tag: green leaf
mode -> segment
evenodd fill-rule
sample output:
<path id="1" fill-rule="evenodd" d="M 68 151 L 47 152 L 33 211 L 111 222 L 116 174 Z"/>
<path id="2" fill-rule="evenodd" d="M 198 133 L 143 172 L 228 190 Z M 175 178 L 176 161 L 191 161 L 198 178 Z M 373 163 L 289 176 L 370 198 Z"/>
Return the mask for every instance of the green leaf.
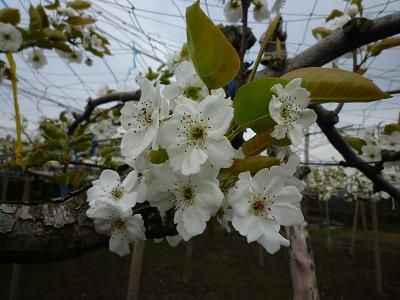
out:
<path id="1" fill-rule="evenodd" d="M 91 7 L 91 3 L 87 1 L 79 0 L 74 0 L 76 1 L 71 1 L 67 3 L 67 7 L 70 7 L 76 10 L 82 10 L 87 9 Z"/>
<path id="2" fill-rule="evenodd" d="M 328 22 L 328 21 L 333 19 L 337 17 L 339 17 L 343 15 L 343 12 L 337 9 L 334 9 L 330 14 L 330 15 L 325 18 L 325 21 Z"/>
<path id="3" fill-rule="evenodd" d="M 31 6 L 30 5 L 29 11 L 30 21 L 29 28 L 32 33 L 39 31 L 42 29 L 42 25 L 41 14 L 35 7 Z"/>
<path id="4" fill-rule="evenodd" d="M 311 94 L 311 103 L 320 103 L 335 102 L 339 103 L 358 102 L 366 102 L 389 98 L 392 97 L 384 92 L 370 80 L 356 73 L 351 72 L 334 68 L 321 68 L 313 67 L 311 68 L 299 69 L 288 73 L 282 76 L 281 79 L 291 80 L 295 78 L 303 78 L 302 87 L 306 88 Z"/>
<path id="5" fill-rule="evenodd" d="M 20 13 L 18 9 L 8 8 L 2 8 L 4 9 L 0 9 L 0 22 L 5 23 L 9 23 L 15 25 L 17 25 L 20 21 Z"/>
<path id="6" fill-rule="evenodd" d="M 332 31 L 324 27 L 317 27 L 312 30 L 312 32 L 313 36 L 317 39 L 322 39 L 328 36 L 332 33 Z"/>
<path id="7" fill-rule="evenodd" d="M 79 187 L 88 176 L 89 174 L 88 172 L 80 170 L 72 170 L 65 173 L 58 175 L 56 179 L 58 183 L 62 184 L 62 183 L 71 185 L 74 189 Z"/>
<path id="8" fill-rule="evenodd" d="M 55 0 L 53 4 L 45 5 L 44 8 L 50 10 L 56 10 L 60 5 L 60 4 L 59 0 Z"/>
<path id="9" fill-rule="evenodd" d="M 252 128 L 257 133 L 272 127 L 276 123 L 270 118 L 268 106 L 273 94 L 271 89 L 274 85 L 279 83 L 286 86 L 287 80 L 276 78 L 263 78 L 258 80 L 252 81 L 242 86 L 237 92 L 233 101 L 234 111 L 234 119 L 238 126 L 244 129 L 248 127 Z"/>
<path id="10" fill-rule="evenodd" d="M 390 38 L 384 39 L 378 42 L 368 46 L 368 52 L 369 52 L 371 56 L 376 56 L 380 54 L 383 50 L 395 47 L 400 46 L 400 37 L 392 37 Z"/>
<path id="11" fill-rule="evenodd" d="M 400 131 L 400 124 L 392 123 L 394 124 L 389 124 L 385 125 L 383 133 L 386 135 L 389 135 L 395 131 Z"/>
<path id="12" fill-rule="evenodd" d="M 280 165 L 280 160 L 274 157 L 271 157 L 258 155 L 254 156 L 247 157 L 243 159 L 235 159 L 231 167 L 227 168 L 221 169 L 221 173 L 238 174 L 248 171 L 253 175 L 257 173 L 260 169 L 269 168 L 275 165 Z"/>
<path id="13" fill-rule="evenodd" d="M 56 30 L 55 30 L 48 28 L 44 28 L 42 31 L 46 38 L 57 41 L 67 41 L 67 37 L 66 36 L 63 32 Z"/>
<path id="14" fill-rule="evenodd" d="M 224 86 L 237 76 L 240 67 L 240 61 L 235 49 L 226 39 L 224 35 L 203 12 L 200 7 L 199 1 L 198 1 L 186 9 L 187 35 L 189 53 L 198 74 L 209 89 L 216 89 Z"/>
<path id="15" fill-rule="evenodd" d="M 363 139 L 356 137 L 349 136 L 345 136 L 344 138 L 347 143 L 354 149 L 358 151 L 359 154 L 363 153 L 362 152 L 362 146 L 366 145 L 366 143 Z"/>
<path id="16" fill-rule="evenodd" d="M 67 23 L 71 25 L 87 25 L 95 23 L 95 19 L 89 16 L 75 16 L 67 19 L 66 22 Z"/>
<path id="17" fill-rule="evenodd" d="M 243 143 L 242 147 L 243 153 L 246 157 L 256 155 L 267 149 L 270 145 L 287 146 L 291 144 L 290 139 L 286 138 L 279 140 L 272 138 L 270 134 L 272 133 L 273 129 L 272 127 L 257 134 L 245 142 Z"/>

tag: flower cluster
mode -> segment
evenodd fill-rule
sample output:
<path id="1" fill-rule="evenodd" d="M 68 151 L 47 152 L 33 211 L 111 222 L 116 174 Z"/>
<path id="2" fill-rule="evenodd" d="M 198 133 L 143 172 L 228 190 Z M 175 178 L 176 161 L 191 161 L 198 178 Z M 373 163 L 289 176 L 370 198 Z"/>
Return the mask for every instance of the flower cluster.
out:
<path id="1" fill-rule="evenodd" d="M 153 207 L 157 208 L 162 217 L 172 216 L 179 236 L 166 239 L 174 245 L 182 239 L 186 241 L 203 233 L 211 217 L 215 217 L 226 230 L 230 231 L 230 221 L 238 232 L 247 237 L 248 242 L 257 241 L 270 253 L 275 253 L 283 245 L 287 246 L 289 242 L 279 233 L 281 227 L 303 223 L 303 217 L 299 206 L 303 184 L 293 176 L 299 161 L 293 154 L 286 163 L 258 171 L 253 178 L 249 172 L 241 173 L 228 188 L 220 174 L 221 169 L 231 168 L 235 158 L 241 156 L 240 152 L 234 149 L 226 135 L 233 119 L 232 101 L 226 95 L 223 89 L 209 91 L 196 72 L 192 62 L 184 61 L 176 67 L 175 77 L 176 81 L 161 89 L 160 84 L 153 85 L 147 78 L 139 77 L 137 81 L 141 89 L 141 96 L 138 102 L 127 101 L 121 110 L 120 122 L 124 130 L 121 143 L 121 152 L 127 164 L 141 174 L 140 183 L 124 183 L 133 176 L 137 182 L 137 173 L 128 176 L 121 185 L 116 178 L 99 192 L 100 184 L 96 181 L 88 194 L 88 200 L 93 204 L 87 215 L 95 220 L 100 219 L 102 223 L 112 223 L 110 217 L 96 216 L 99 209 L 101 213 L 111 209 L 110 203 L 117 203 L 121 210 L 109 214 L 124 220 L 133 216 L 137 223 L 136 229 L 141 228 L 138 217 L 125 214 L 128 210 L 131 214 L 135 205 L 146 200 Z M 276 94 L 272 100 L 271 115 L 282 115 L 280 106 L 286 106 L 287 114 L 277 121 L 277 126 L 281 126 L 280 131 L 295 139 L 293 131 L 302 136 L 301 129 L 311 121 L 301 121 L 310 114 L 306 108 L 309 99 L 306 91 L 299 87 L 300 82 L 297 80 L 288 84 L 285 90 L 278 86 L 273 88 Z M 125 226 L 126 238 L 123 243 L 131 241 L 129 233 L 130 227 Z M 298 97 L 299 107 L 293 101 L 294 97 Z M 292 117 L 292 123 L 286 120 L 286 116 Z M 107 233 L 113 235 L 109 225 Z M 115 201 L 116 193 L 119 200 Z"/>
<path id="2" fill-rule="evenodd" d="M 284 1 L 280 0 L 276 0 L 270 12 L 268 8 L 267 0 L 253 0 L 250 2 L 254 5 L 253 11 L 253 15 L 254 19 L 258 22 L 262 22 L 269 19 L 271 13 L 273 14 L 279 11 L 283 5 Z M 224 9 L 224 13 L 226 20 L 230 23 L 236 23 L 240 21 L 242 17 L 242 5 L 241 0 L 228 0 L 225 4 Z"/>

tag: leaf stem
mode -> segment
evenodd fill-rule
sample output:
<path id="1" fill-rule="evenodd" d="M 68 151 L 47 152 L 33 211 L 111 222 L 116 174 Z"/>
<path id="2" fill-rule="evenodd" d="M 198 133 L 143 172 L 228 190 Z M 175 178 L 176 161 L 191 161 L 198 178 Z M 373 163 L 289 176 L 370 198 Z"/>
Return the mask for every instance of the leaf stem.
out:
<path id="1" fill-rule="evenodd" d="M 281 17 L 279 13 L 273 20 L 267 28 L 263 42 L 259 51 L 256 59 L 254 63 L 254 66 L 249 77 L 248 82 L 252 81 L 253 80 L 260 62 L 263 54 L 267 46 L 270 41 L 273 34 L 280 23 Z"/>

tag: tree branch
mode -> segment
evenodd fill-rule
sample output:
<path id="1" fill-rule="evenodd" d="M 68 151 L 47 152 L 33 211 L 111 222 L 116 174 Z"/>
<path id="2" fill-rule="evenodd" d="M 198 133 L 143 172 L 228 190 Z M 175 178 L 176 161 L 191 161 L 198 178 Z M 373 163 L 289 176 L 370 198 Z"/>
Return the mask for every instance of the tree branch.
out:
<path id="1" fill-rule="evenodd" d="M 262 70 L 257 73 L 257 77 L 262 77 L 279 76 L 286 73 L 300 68 L 322 66 L 339 57 L 351 51 L 369 43 L 395 35 L 400 33 L 400 12 L 396 12 L 376 19 L 371 22 L 371 26 L 365 32 L 347 33 L 342 30 L 338 30 L 329 35 L 327 38 L 323 39 L 293 58 L 287 60 L 285 67 L 281 70 Z"/>
<path id="2" fill-rule="evenodd" d="M 108 103 L 118 101 L 125 102 L 135 100 L 139 100 L 141 93 L 139 89 L 138 91 L 128 92 L 117 92 L 105 95 L 93 100 L 89 98 L 88 102 L 83 113 L 75 117 L 75 121 L 71 125 L 68 130 L 68 135 L 72 135 L 73 133 L 82 122 L 88 121 L 92 113 L 96 107 Z"/>
<path id="3" fill-rule="evenodd" d="M 376 191 L 384 191 L 391 195 L 396 201 L 400 202 L 400 190 L 398 189 L 387 181 L 379 174 L 381 170 L 377 170 L 375 167 L 368 164 L 358 156 L 346 142 L 334 126 L 337 122 L 337 116 L 331 112 L 326 110 L 320 105 L 314 105 L 312 107 L 318 116 L 317 123 L 330 142 L 335 148 L 344 158 L 348 162 L 360 171 L 374 183 L 374 187 Z"/>
<path id="4" fill-rule="evenodd" d="M 0 208 L 0 263 L 33 263 L 57 261 L 72 258 L 102 247 L 108 247 L 108 236 L 98 234 L 94 229 L 92 220 L 86 217 L 86 211 L 88 207 L 86 200 L 86 194 L 81 194 L 61 203 L 29 204 L 9 204 L 1 203 Z M 158 238 L 177 234 L 174 223 L 163 224 L 155 208 L 150 208 L 143 211 L 142 215 L 145 223 L 147 238 Z"/>

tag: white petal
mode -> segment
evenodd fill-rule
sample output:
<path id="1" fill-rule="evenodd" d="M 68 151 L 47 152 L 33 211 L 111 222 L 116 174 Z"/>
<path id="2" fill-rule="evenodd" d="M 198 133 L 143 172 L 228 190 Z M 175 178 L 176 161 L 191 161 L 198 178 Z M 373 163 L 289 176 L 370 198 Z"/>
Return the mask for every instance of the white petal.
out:
<path id="1" fill-rule="evenodd" d="M 301 112 L 301 117 L 298 122 L 305 128 L 316 122 L 317 118 L 317 115 L 313 110 L 309 109 L 304 109 L 302 113 Z"/>
<path id="2" fill-rule="evenodd" d="M 293 127 L 289 127 L 288 131 L 288 135 L 291 141 L 294 146 L 301 144 L 302 140 L 303 142 L 304 133 L 303 129 L 299 124 L 295 123 L 294 122 Z M 272 137 L 272 134 L 271 135 Z"/>
<path id="3" fill-rule="evenodd" d="M 115 230 L 117 231 L 113 231 L 111 237 L 109 241 L 109 250 L 119 255 L 120 256 L 125 256 L 129 254 L 130 254 L 130 252 L 129 243 L 125 232 L 120 230 Z"/>
<path id="4" fill-rule="evenodd" d="M 108 170 L 108 169 L 102 172 L 99 178 L 99 183 L 100 183 L 102 187 L 106 188 L 108 190 L 112 189 L 120 183 L 120 177 L 118 173 L 112 170 Z"/>
<path id="5" fill-rule="evenodd" d="M 145 233 L 144 222 L 141 215 L 137 214 L 126 219 L 126 224 L 127 234 L 130 242 L 138 240 L 145 240 Z"/>
<path id="6" fill-rule="evenodd" d="M 121 146 L 121 153 L 125 156 L 129 157 L 130 159 L 134 159 L 140 155 L 145 149 L 151 145 L 153 141 L 156 137 L 158 124 L 157 125 L 153 124 L 152 126 L 147 127 L 147 129 L 137 133 L 130 131 L 127 132 L 122 139 Z"/>
<path id="7" fill-rule="evenodd" d="M 276 217 L 275 218 L 278 224 L 285 226 L 299 225 L 304 223 L 304 218 L 302 213 L 300 209 L 294 207 L 294 206 L 286 204 L 274 204 L 271 208 L 271 214 Z"/>
<path id="8" fill-rule="evenodd" d="M 194 174 L 199 172 L 202 164 L 206 161 L 208 156 L 207 155 L 203 150 L 196 146 L 193 147 L 188 149 L 186 154 L 184 154 L 184 158 L 182 162 L 181 171 L 183 175 L 187 175 Z"/>
<path id="9" fill-rule="evenodd" d="M 296 204 L 300 202 L 302 198 L 302 196 L 299 191 L 295 186 L 285 186 L 277 193 L 275 199 L 275 203 L 280 204 Z"/>
<path id="10" fill-rule="evenodd" d="M 206 146 L 208 157 L 211 163 L 217 167 L 222 168 L 226 168 L 231 166 L 233 162 L 233 159 L 236 153 L 234 149 L 227 138 L 224 135 L 220 140 L 216 140 L 208 139 L 206 142 Z"/>
<path id="11" fill-rule="evenodd" d="M 300 88 L 302 81 L 302 79 L 300 78 L 296 78 L 292 80 L 285 86 L 284 91 L 289 94 L 293 93 L 296 89 Z"/>
<path id="12" fill-rule="evenodd" d="M 163 93 L 163 96 L 170 100 L 171 100 L 183 94 L 184 90 L 179 86 L 175 83 L 170 83 L 169 85 L 165 86 L 162 93 Z"/>
<path id="13" fill-rule="evenodd" d="M 186 60 L 184 61 L 178 65 L 175 71 L 175 77 L 178 83 L 183 83 L 186 81 L 186 78 L 196 73 L 193 63 L 189 61 Z"/>
<path id="14" fill-rule="evenodd" d="M 206 226 L 206 222 L 209 218 L 209 216 L 204 216 L 197 210 L 192 206 L 190 206 L 183 210 L 182 217 L 183 222 L 186 229 L 190 235 L 194 236 L 200 234 L 205 230 Z"/>
<path id="15" fill-rule="evenodd" d="M 273 132 L 271 133 L 271 137 L 273 137 L 277 139 L 281 139 L 285 138 L 287 131 L 287 127 L 283 125 L 275 125 Z"/>
<path id="16" fill-rule="evenodd" d="M 132 171 L 126 176 L 126 177 L 122 183 L 126 192 L 130 192 L 131 191 L 135 188 L 138 183 L 138 174 L 136 170 Z"/>

